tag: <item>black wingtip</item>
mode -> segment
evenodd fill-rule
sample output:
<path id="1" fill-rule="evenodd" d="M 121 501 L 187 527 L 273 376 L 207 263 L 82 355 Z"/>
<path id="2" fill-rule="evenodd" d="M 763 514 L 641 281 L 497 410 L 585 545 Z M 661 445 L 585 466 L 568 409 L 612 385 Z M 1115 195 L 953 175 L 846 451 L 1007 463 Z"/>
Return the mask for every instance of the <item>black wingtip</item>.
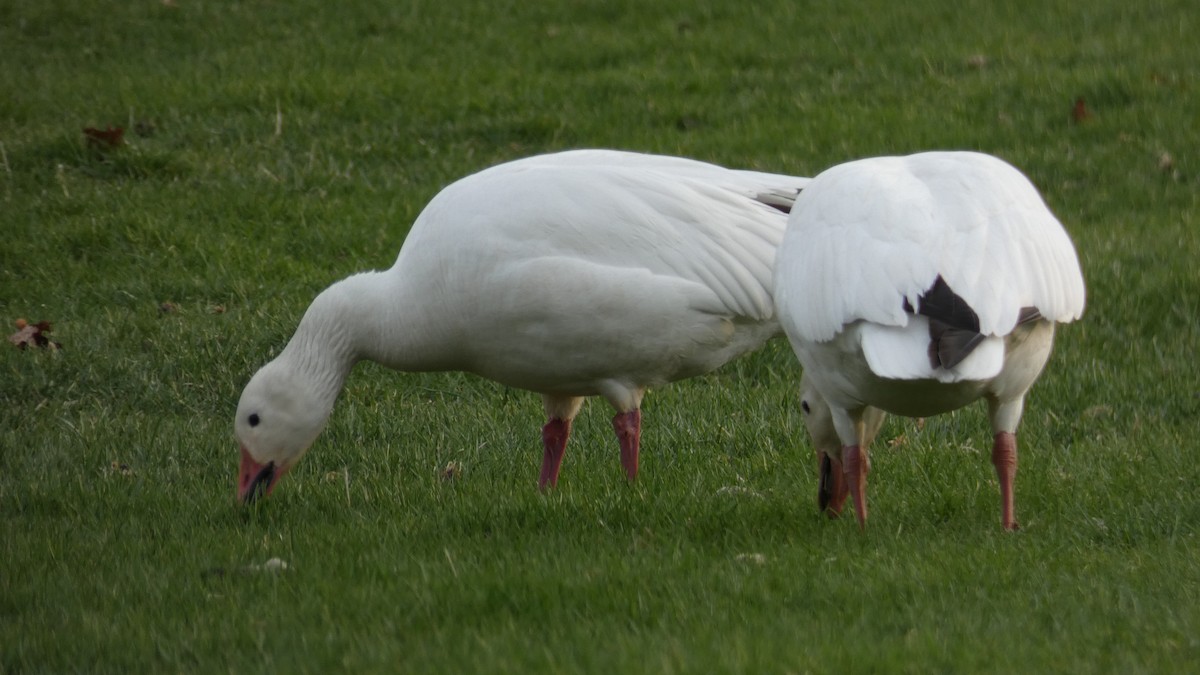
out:
<path id="1" fill-rule="evenodd" d="M 920 296 L 915 313 L 930 318 L 930 334 L 929 357 L 932 368 L 953 368 L 969 355 L 983 340 L 978 315 L 963 298 L 954 292 L 939 274 L 929 289 Z M 906 311 L 915 312 L 906 298 L 903 306 Z"/>
<path id="2" fill-rule="evenodd" d="M 929 347 L 929 354 L 931 365 L 936 368 L 941 367 L 947 369 L 955 367 L 960 363 L 983 341 L 985 336 L 978 332 L 946 327 L 931 319 L 930 329 L 931 341 Z"/>

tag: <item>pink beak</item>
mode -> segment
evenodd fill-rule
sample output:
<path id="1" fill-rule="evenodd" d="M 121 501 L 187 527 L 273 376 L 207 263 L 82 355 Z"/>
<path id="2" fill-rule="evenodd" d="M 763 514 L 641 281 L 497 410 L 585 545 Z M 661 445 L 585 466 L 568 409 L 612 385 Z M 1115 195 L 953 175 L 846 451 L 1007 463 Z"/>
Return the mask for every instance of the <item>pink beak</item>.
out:
<path id="1" fill-rule="evenodd" d="M 238 485 L 238 499 L 243 503 L 249 505 L 261 496 L 269 495 L 285 471 L 278 469 L 274 462 L 269 462 L 264 465 L 255 461 L 245 447 L 242 445 Z"/>

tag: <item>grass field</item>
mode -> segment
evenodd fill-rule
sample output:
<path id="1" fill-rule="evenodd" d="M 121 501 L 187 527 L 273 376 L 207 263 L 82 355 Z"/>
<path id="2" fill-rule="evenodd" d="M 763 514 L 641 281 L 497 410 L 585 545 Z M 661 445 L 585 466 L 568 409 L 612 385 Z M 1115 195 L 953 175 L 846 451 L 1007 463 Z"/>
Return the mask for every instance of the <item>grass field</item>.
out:
<path id="1" fill-rule="evenodd" d="M 1200 339 L 1200 107 L 1194 0 L 1062 2 L 598 2 L 270 2 L 0 0 L 0 322 L 51 320 L 60 352 L 0 347 L 0 672 L 1195 672 L 1200 666 L 1200 377 L 1194 354 Z M 984 411 L 889 422 L 874 454 L 869 530 L 817 514 L 812 452 L 794 400 L 799 368 L 783 340 L 710 376 L 654 391 L 645 400 L 642 477 L 631 487 L 622 479 L 606 406 L 592 401 L 580 417 L 557 491 L 538 495 L 540 399 L 462 374 L 396 374 L 367 364 L 356 369 L 325 433 L 273 496 L 250 510 L 235 505 L 232 415 L 242 385 L 284 342 L 319 289 L 357 270 L 389 267 L 414 216 L 441 186 L 492 163 L 575 146 L 674 153 L 729 165 L 808 175 L 852 157 L 964 147 L 998 154 L 1025 170 L 1073 235 L 1090 290 L 1086 318 L 1060 332 L 1055 355 L 1026 406 L 1016 501 L 1022 531 L 1003 533 Z M 88 145 L 82 128 L 125 127 L 123 148 Z M 261 569 L 271 557 L 287 561 L 287 570 Z M 1072 119 L 1077 98 L 1089 115 Z"/>

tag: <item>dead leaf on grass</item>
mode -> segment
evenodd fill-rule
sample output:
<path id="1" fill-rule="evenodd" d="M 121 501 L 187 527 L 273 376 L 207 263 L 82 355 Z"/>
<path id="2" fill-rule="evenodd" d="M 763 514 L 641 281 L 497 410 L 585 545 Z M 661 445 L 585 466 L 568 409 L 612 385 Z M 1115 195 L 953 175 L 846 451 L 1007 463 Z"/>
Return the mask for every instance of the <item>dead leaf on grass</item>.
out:
<path id="1" fill-rule="evenodd" d="M 124 144 L 124 128 L 110 126 L 103 130 L 91 127 L 84 128 L 83 132 L 87 140 L 89 147 L 105 149 L 110 149 L 119 147 Z"/>
<path id="2" fill-rule="evenodd" d="M 52 329 L 50 321 L 42 321 L 32 325 L 22 318 L 18 318 L 15 323 L 17 332 L 9 336 L 8 341 L 21 349 L 25 349 L 28 345 L 55 351 L 62 349 L 61 343 L 50 339 L 47 335 Z"/>
<path id="3" fill-rule="evenodd" d="M 1082 97 L 1078 97 L 1074 102 L 1071 115 L 1073 122 L 1078 124 L 1091 117 L 1091 114 L 1086 105 L 1085 99 Z"/>
<path id="4" fill-rule="evenodd" d="M 108 475 L 132 476 L 136 473 L 129 464 L 119 462 L 114 460 L 111 463 L 109 468 L 104 471 Z"/>
<path id="5" fill-rule="evenodd" d="M 440 478 L 444 481 L 452 481 L 461 477 L 462 471 L 462 467 L 460 463 L 456 461 L 450 461 L 439 473 Z"/>
<path id="6" fill-rule="evenodd" d="M 289 569 L 288 562 L 274 556 L 261 565 L 253 564 L 246 567 L 246 570 L 252 572 L 272 572 L 276 573 Z"/>

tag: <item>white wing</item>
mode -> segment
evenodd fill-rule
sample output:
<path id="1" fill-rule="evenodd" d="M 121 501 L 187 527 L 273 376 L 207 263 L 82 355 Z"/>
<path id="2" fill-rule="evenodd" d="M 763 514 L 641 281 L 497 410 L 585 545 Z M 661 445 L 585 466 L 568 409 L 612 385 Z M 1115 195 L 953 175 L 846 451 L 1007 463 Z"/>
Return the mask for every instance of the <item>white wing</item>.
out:
<path id="1" fill-rule="evenodd" d="M 775 296 L 788 331 L 811 341 L 826 341 L 857 319 L 894 327 L 908 324 L 905 300 L 913 307 L 939 276 L 977 313 L 983 335 L 1005 335 L 1013 329 L 1022 308 L 1035 306 L 1046 319 L 1065 323 L 1081 316 L 1086 295 L 1076 253 L 1067 234 L 1031 184 L 1019 171 L 995 157 L 969 152 L 936 152 L 910 156 L 866 159 L 835 166 L 816 177 L 796 201 L 779 255 Z"/>
<path id="2" fill-rule="evenodd" d="M 786 211 L 808 179 L 746 171 L 735 171 L 693 160 L 621 152 L 592 150 L 567 152 L 524 159 L 488 169 L 449 186 L 433 200 L 417 220 L 403 250 L 427 250 L 431 240 L 452 244 L 457 250 L 451 254 L 466 257 L 481 249 L 502 265 L 522 265 L 532 260 L 557 261 L 556 274 L 563 274 L 573 263 L 589 270 L 597 266 L 695 284 L 708 293 L 707 312 L 764 320 L 774 316 L 771 294 L 773 260 L 786 223 Z"/>

